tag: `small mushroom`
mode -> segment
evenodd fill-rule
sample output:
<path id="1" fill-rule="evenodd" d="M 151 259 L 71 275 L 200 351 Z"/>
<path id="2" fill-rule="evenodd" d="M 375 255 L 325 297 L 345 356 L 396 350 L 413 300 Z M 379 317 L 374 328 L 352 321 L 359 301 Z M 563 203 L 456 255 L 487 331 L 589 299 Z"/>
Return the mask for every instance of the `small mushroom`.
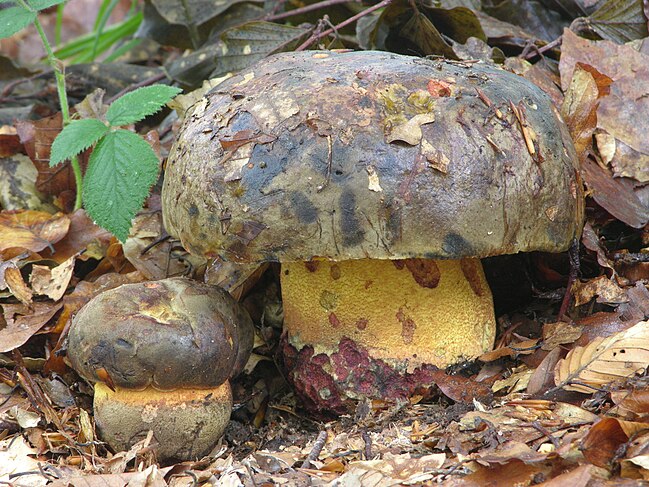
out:
<path id="1" fill-rule="evenodd" d="M 125 450 L 144 437 L 151 429 L 158 446 L 157 454 L 160 461 L 196 459 L 210 452 L 222 435 L 231 414 L 232 398 L 229 380 L 242 370 L 251 352 L 254 334 L 252 323 L 246 312 L 222 289 L 182 278 L 170 278 L 165 280 L 124 285 L 100 294 L 84 306 L 74 318 L 68 336 L 68 361 L 80 376 L 95 384 L 94 415 L 101 436 L 115 451 Z"/>
<path id="2" fill-rule="evenodd" d="M 274 55 L 220 84 L 189 110 L 168 159 L 162 196 L 165 225 L 193 253 L 242 263 L 280 261 L 285 335 L 283 349 L 288 375 L 307 408 L 337 414 L 353 411 L 355 401 L 365 398 L 395 399 L 432 389 L 435 368 L 474 358 L 493 347 L 495 325 L 492 298 L 479 257 L 537 250 L 555 252 L 566 250 L 581 230 L 583 216 L 582 193 L 572 141 L 549 97 L 523 77 L 481 63 L 432 60 L 371 51 L 347 53 L 309 51 Z"/>

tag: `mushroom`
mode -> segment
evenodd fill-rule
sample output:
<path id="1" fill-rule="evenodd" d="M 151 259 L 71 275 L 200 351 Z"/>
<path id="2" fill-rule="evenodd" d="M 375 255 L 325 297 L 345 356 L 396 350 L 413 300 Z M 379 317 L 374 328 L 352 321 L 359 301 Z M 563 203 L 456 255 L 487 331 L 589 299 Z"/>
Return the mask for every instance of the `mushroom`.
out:
<path id="1" fill-rule="evenodd" d="M 539 88 L 520 76 L 482 63 L 424 59 L 381 52 L 335 52 L 311 51 L 277 54 L 219 84 L 188 110 L 168 159 L 162 197 L 165 226 L 192 253 L 243 263 L 281 261 L 281 289 L 284 311 L 283 352 L 289 378 L 307 407 L 320 412 L 338 414 L 353 410 L 355 402 L 365 398 L 396 399 L 431 389 L 435 369 L 478 356 L 493 347 L 495 326 L 492 298 L 479 258 L 534 250 L 552 252 L 565 251 L 580 232 L 583 216 L 582 195 L 573 143 L 551 100 Z"/>
<path id="2" fill-rule="evenodd" d="M 251 352 L 254 335 L 252 323 L 246 312 L 222 289 L 182 278 L 170 278 L 164 280 L 124 285 L 101 293 L 86 304 L 73 319 L 68 336 L 68 361 L 81 376 L 94 384 L 94 416 L 101 437 L 116 451 L 128 449 L 151 430 L 158 445 L 157 456 L 160 461 L 196 459 L 208 453 L 216 444 L 228 423 L 232 406 L 232 397 L 229 380 L 242 370 Z"/>

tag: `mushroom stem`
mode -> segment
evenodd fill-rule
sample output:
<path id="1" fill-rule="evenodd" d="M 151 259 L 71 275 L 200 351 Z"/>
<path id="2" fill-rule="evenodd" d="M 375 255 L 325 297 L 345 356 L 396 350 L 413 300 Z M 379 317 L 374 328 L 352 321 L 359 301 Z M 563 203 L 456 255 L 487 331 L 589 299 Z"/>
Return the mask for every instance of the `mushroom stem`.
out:
<path id="1" fill-rule="evenodd" d="M 150 387 L 140 390 L 127 389 L 118 387 L 113 391 L 103 383 L 96 383 L 94 389 L 94 415 L 101 437 L 117 451 L 129 449 L 134 443 L 145 438 L 149 430 L 153 431 L 155 440 L 158 444 L 157 453 L 159 461 L 174 459 L 197 459 L 209 453 L 223 433 L 229 421 L 232 405 L 232 396 L 229 380 L 219 386 L 202 389 L 179 389 L 171 391 L 160 391 Z"/>
<path id="2" fill-rule="evenodd" d="M 380 377 L 373 377 L 364 360 L 380 361 L 399 373 L 408 374 L 418 367 L 432 365 L 441 368 L 465 359 L 474 358 L 493 347 L 495 324 L 492 297 L 479 259 L 467 258 L 459 260 L 435 260 L 429 259 L 325 261 L 296 262 L 282 265 L 281 280 L 284 309 L 284 326 L 288 343 L 298 352 L 307 347 L 312 347 L 311 364 L 319 362 L 318 355 L 329 357 L 330 365 L 323 368 L 331 371 L 335 383 L 344 389 L 349 386 L 350 390 L 342 390 L 342 395 L 353 398 L 361 398 L 367 393 L 348 381 L 356 365 L 359 379 L 381 381 Z M 292 370 L 292 378 L 299 389 L 301 381 L 313 382 L 312 369 L 308 372 Z M 352 358 L 349 349 L 350 342 L 356 355 L 366 353 L 368 359 Z M 375 394 L 381 387 L 371 387 Z"/>

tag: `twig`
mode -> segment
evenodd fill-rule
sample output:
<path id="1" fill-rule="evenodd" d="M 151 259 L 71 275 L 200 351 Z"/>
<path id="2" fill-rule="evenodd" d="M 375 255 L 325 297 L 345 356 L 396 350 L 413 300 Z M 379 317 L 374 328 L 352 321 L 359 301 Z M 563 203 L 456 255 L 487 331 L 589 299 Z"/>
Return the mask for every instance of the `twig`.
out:
<path id="1" fill-rule="evenodd" d="M 346 20 L 327 30 L 317 34 L 314 34 L 295 50 L 297 51 L 301 51 L 306 49 L 314 43 L 330 34 L 335 32 L 365 16 L 379 9 L 387 6 L 391 4 L 393 0 L 384 0 L 379 3 L 362 11 Z"/>
<path id="2" fill-rule="evenodd" d="M 558 315 L 558 321 L 562 321 L 568 310 L 571 298 L 571 290 L 573 285 L 579 274 L 580 270 L 579 245 L 579 240 L 574 238 L 569 251 L 569 255 L 570 267 L 566 289 Z"/>
<path id="3" fill-rule="evenodd" d="M 326 442 L 327 436 L 327 430 L 322 430 L 319 434 L 313 447 L 307 457 L 302 464 L 300 468 L 310 468 L 312 464 L 319 456 Z"/>
<path id="4" fill-rule="evenodd" d="M 528 60 L 536 56 L 537 55 L 541 56 L 545 52 L 561 45 L 562 41 L 562 36 L 559 36 L 558 38 L 545 45 L 540 48 L 536 48 L 536 45 L 532 44 L 533 48 L 527 49 L 527 48 L 523 51 L 519 57 Z"/>
<path id="5" fill-rule="evenodd" d="M 273 21 L 278 20 L 289 17 L 304 14 L 315 10 L 324 9 L 338 4 L 347 3 L 352 3 L 348 0 L 325 0 L 302 7 L 277 14 L 268 15 L 262 19 L 268 21 Z M 355 3 L 361 3 L 357 0 L 355 0 Z"/>
<path id="6" fill-rule="evenodd" d="M 558 439 L 546 428 L 542 426 L 539 422 L 535 420 L 529 424 L 535 429 L 548 438 L 552 443 L 555 449 L 555 450 L 559 448 L 560 444 Z"/>
<path id="7" fill-rule="evenodd" d="M 137 83 L 128 86 L 106 101 L 107 104 L 111 104 L 113 102 L 118 98 L 129 92 L 133 91 L 139 88 L 153 84 L 167 77 L 166 73 L 162 72 L 155 75 L 145 79 Z"/>
<path id="8" fill-rule="evenodd" d="M 363 429 L 361 434 L 363 441 L 364 439 L 365 446 L 364 450 L 365 460 L 371 460 L 372 458 L 372 441 L 366 429 Z"/>

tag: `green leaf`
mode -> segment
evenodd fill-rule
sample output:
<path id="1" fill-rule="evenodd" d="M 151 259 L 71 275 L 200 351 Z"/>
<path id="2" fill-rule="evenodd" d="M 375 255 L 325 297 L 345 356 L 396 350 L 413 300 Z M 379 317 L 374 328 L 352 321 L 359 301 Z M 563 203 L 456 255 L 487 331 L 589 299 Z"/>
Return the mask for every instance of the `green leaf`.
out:
<path id="1" fill-rule="evenodd" d="M 11 7 L 1 10 L 0 11 L 0 39 L 10 37 L 24 28 L 34 21 L 37 13 L 28 11 L 21 7 Z"/>
<path id="2" fill-rule="evenodd" d="M 83 119 L 73 121 L 63 129 L 55 139 L 51 147 L 50 166 L 54 166 L 78 154 L 93 145 L 103 136 L 107 133 L 109 129 L 104 123 L 97 119 Z"/>
<path id="3" fill-rule="evenodd" d="M 67 0 L 29 0 L 28 2 L 32 8 L 39 11 L 65 2 Z"/>
<path id="4" fill-rule="evenodd" d="M 164 85 L 152 85 L 152 86 L 140 88 L 121 97 L 111 104 L 106 114 L 108 121 L 114 126 L 119 126 L 134 123 L 143 119 L 148 116 L 157 112 L 167 103 L 182 91 L 181 89 Z"/>
<path id="5" fill-rule="evenodd" d="M 109 133 L 99 141 L 90 158 L 84 178 L 83 193 L 84 207 L 93 220 L 98 224 L 111 232 L 122 242 L 127 239 L 132 220 L 143 204 L 157 178 L 159 166 L 158 158 L 148 143 L 135 133 L 122 129 Z"/>

